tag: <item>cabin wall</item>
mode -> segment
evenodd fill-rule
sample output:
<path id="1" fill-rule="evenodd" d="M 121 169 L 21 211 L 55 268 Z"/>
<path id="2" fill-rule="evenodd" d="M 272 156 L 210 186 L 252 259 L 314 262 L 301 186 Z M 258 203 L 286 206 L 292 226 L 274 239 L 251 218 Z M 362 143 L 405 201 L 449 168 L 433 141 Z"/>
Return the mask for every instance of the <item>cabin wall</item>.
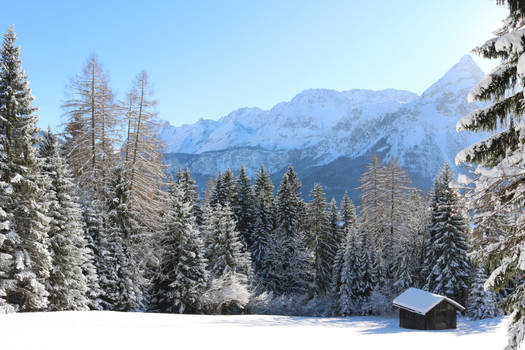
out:
<path id="1" fill-rule="evenodd" d="M 446 301 L 442 301 L 442 302 L 435 306 L 432 310 L 427 313 L 426 318 L 426 329 L 438 330 L 443 329 L 456 329 L 456 311 L 455 307 Z"/>
<path id="2" fill-rule="evenodd" d="M 425 316 L 405 310 L 406 309 L 400 309 L 399 311 L 400 327 L 404 328 L 415 329 L 419 329 L 424 330 L 426 326 L 426 320 Z"/>
<path id="3" fill-rule="evenodd" d="M 456 310 L 454 306 L 445 301 L 443 301 L 437 305 L 424 316 L 419 314 L 408 311 L 400 308 L 399 313 L 400 327 L 412 329 L 427 330 L 452 329 L 456 329 Z"/>

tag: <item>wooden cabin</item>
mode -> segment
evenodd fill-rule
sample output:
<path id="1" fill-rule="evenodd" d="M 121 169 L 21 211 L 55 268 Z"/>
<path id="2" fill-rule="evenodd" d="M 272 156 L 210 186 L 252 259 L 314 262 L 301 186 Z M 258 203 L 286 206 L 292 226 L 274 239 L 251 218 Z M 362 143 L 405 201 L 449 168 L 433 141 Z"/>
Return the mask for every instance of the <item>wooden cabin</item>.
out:
<path id="1" fill-rule="evenodd" d="M 404 328 L 426 330 L 456 329 L 456 320 L 457 310 L 464 311 L 464 307 L 450 298 L 425 291 L 415 288 L 410 288 L 393 300 L 393 305 L 399 308 L 400 327 Z"/>

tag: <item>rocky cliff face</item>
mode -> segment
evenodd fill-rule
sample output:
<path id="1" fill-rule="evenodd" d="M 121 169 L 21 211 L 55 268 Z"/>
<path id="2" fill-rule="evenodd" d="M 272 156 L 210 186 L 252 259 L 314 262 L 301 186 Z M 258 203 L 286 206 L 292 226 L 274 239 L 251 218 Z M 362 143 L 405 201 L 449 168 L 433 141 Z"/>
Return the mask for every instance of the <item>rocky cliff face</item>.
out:
<path id="1" fill-rule="evenodd" d="M 412 92 L 392 89 L 379 91 L 363 90 L 337 91 L 325 89 L 314 89 L 301 92 L 290 101 L 277 104 L 272 109 L 244 108 L 235 111 L 217 121 L 201 120 L 194 124 L 174 127 L 165 121 L 159 133 L 166 146 L 166 160 L 173 171 L 179 166 L 188 167 L 202 187 L 208 177 L 213 176 L 229 167 L 236 172 L 243 164 L 252 177 L 263 163 L 277 183 L 289 164 L 294 165 L 304 185 L 303 191 L 306 195 L 316 181 L 325 187 L 328 196 L 334 196 L 339 200 L 346 189 L 356 200 L 358 195 L 355 189 L 366 164 L 373 153 L 377 153 L 386 161 L 396 157 L 400 164 L 411 173 L 416 185 L 424 189 L 429 188 L 437 171 L 446 159 L 454 166 L 454 157 L 460 150 L 481 139 L 483 135 L 455 132 L 455 125 L 459 118 L 480 106 L 476 103 L 468 104 L 466 95 L 485 75 L 469 56 L 465 56 L 440 79 L 420 96 Z"/>

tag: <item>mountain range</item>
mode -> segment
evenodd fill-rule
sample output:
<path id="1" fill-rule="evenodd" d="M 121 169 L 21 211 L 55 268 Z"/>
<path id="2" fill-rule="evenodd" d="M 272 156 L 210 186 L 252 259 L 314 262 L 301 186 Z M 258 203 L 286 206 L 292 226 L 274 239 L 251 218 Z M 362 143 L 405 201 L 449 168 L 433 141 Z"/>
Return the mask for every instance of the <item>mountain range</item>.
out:
<path id="1" fill-rule="evenodd" d="M 482 105 L 476 102 L 468 103 L 467 94 L 485 75 L 468 54 L 466 55 L 440 79 L 419 95 L 409 91 L 390 89 L 378 91 L 355 89 L 342 92 L 328 89 L 313 89 L 302 91 L 290 101 L 280 103 L 268 110 L 256 108 L 242 108 L 234 111 L 216 121 L 203 119 L 195 123 L 176 127 L 167 122 L 162 123 L 159 136 L 166 146 L 165 160 L 173 173 L 178 167 L 189 168 L 201 190 L 210 176 L 215 176 L 228 167 L 237 172 L 243 164 L 252 178 L 263 164 L 270 173 L 275 185 L 279 183 L 281 176 L 290 164 L 294 166 L 303 184 L 303 194 L 306 199 L 314 183 L 322 184 L 329 199 L 332 195 L 339 201 L 346 190 L 354 200 L 358 201 L 359 179 L 374 152 L 386 162 L 394 157 L 409 172 L 416 186 L 424 190 L 429 189 L 438 170 L 445 160 L 449 162 L 455 172 L 454 157 L 462 149 L 481 139 L 484 135 L 464 132 L 456 133 L 455 124 L 461 117 Z"/>

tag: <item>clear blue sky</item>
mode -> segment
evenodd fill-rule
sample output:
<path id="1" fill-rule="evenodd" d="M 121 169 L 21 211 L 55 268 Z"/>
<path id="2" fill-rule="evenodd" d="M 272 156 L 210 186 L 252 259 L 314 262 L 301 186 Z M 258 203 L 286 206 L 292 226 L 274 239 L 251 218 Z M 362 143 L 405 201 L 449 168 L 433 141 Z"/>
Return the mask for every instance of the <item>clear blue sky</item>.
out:
<path id="1" fill-rule="evenodd" d="M 382 89 L 392 87 L 420 93 L 474 47 L 489 38 L 506 14 L 506 9 L 495 5 L 496 0 L 447 0 L 433 1 L 411 0 L 319 0 L 207 1 L 191 0 L 53 1 L 21 0 L 2 3 L 0 14 L 1 31 L 6 32 L 9 24 L 14 24 L 26 71 L 29 76 L 36 106 L 40 107 L 41 127 L 57 127 L 61 121 L 61 106 L 67 81 L 80 71 L 88 56 L 93 52 L 98 55 L 110 77 L 112 87 L 119 96 L 123 96 L 135 75 L 142 69 L 148 71 L 155 90 L 160 117 L 176 125 L 195 122 L 200 118 L 217 119 L 237 108 L 254 106 L 269 108 L 307 88 L 329 88 L 339 90 L 355 88 Z M 483 70 L 490 68 L 491 63 L 481 62 Z"/>

